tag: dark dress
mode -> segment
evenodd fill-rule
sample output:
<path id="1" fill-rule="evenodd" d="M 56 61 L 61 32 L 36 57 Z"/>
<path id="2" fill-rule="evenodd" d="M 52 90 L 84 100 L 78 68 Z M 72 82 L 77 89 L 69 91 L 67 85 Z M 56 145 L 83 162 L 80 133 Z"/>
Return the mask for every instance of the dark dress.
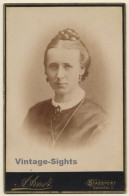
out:
<path id="1" fill-rule="evenodd" d="M 57 114 L 55 114 L 55 108 L 51 103 L 51 99 L 49 100 L 44 101 L 37 104 L 30 109 L 25 119 L 24 124 L 24 130 L 32 137 L 39 142 L 50 147 L 52 147 L 54 143 L 54 145 L 55 149 L 57 147 L 65 149 L 66 148 L 76 148 L 81 147 L 87 145 L 91 145 L 101 134 L 106 128 L 108 124 L 107 120 L 107 116 L 106 114 L 100 106 L 90 101 L 85 98 L 82 102 L 82 103 L 75 106 L 71 108 L 66 110 L 62 110 L 62 112 Z"/>

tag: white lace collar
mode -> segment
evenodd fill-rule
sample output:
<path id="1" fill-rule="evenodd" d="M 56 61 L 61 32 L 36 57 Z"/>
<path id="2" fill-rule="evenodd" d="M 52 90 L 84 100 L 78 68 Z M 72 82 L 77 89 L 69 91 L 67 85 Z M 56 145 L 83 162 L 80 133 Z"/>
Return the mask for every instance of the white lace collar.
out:
<path id="1" fill-rule="evenodd" d="M 61 110 L 66 110 L 71 108 L 75 106 L 80 103 L 80 101 L 84 98 L 85 94 L 84 90 L 82 90 L 81 93 L 78 94 L 75 98 L 75 99 L 69 102 L 63 103 L 57 103 L 54 99 L 53 97 L 52 101 L 53 102 L 51 102 L 54 107 L 60 106 L 61 108 Z"/>

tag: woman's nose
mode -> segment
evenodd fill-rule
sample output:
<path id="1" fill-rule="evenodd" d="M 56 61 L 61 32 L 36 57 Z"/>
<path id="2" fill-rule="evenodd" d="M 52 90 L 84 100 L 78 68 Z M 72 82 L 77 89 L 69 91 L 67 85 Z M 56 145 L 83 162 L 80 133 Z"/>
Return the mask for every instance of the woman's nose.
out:
<path id="1" fill-rule="evenodd" d="M 64 77 L 64 71 L 63 67 L 59 66 L 58 69 L 57 74 L 57 78 L 59 78 L 59 79 Z"/>

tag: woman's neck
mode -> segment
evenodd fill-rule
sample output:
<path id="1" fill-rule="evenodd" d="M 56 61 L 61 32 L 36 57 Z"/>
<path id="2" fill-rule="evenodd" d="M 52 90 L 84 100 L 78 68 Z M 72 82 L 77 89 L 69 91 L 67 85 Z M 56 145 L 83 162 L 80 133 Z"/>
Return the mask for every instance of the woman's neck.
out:
<path id="1" fill-rule="evenodd" d="M 54 100 L 58 103 L 64 103 L 69 102 L 75 99 L 75 97 L 76 97 L 85 91 L 83 90 L 82 89 L 79 85 L 78 87 L 71 92 L 72 93 L 62 94 L 55 94 L 55 96 Z"/>

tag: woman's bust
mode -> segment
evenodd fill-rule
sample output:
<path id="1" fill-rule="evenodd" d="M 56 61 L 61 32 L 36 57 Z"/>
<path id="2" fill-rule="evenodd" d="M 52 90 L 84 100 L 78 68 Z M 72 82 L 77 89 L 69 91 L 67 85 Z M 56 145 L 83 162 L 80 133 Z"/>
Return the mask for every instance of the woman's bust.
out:
<path id="1" fill-rule="evenodd" d="M 88 75 L 88 69 L 90 65 L 90 57 L 87 49 L 85 45 L 81 40 L 78 34 L 72 29 L 66 29 L 61 31 L 51 40 L 46 49 L 44 56 L 44 60 L 45 72 L 47 77 L 46 79 L 49 83 L 55 93 L 55 97 L 51 99 L 38 103 L 30 109 L 25 119 L 24 124 L 24 129 L 36 139 L 41 142 L 45 145 L 52 147 L 61 147 L 64 149 L 68 147 L 79 147 L 88 145 L 92 143 L 101 133 L 107 125 L 107 119 L 106 114 L 100 106 L 86 99 L 85 92 L 80 86 L 80 82 L 84 80 Z"/>

